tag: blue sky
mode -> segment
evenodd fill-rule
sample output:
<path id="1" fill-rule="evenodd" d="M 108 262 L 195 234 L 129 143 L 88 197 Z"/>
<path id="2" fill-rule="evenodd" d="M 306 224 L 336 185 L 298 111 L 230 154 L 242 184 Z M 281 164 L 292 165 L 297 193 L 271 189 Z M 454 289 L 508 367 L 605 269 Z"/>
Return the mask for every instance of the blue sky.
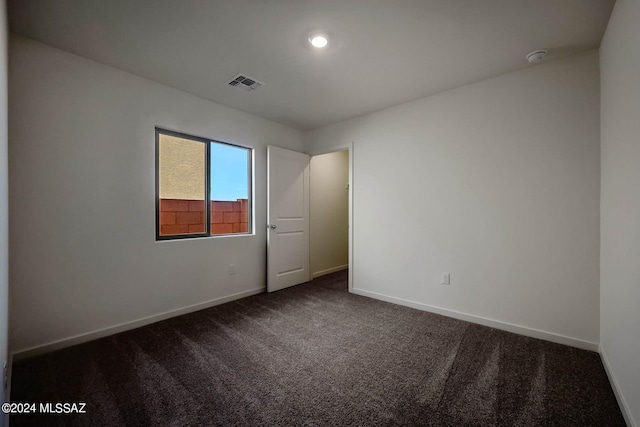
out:
<path id="1" fill-rule="evenodd" d="M 248 198 L 248 150 L 246 149 L 218 143 L 211 143 L 210 153 L 211 157 L 211 200 L 234 200 L 244 198 Z"/>

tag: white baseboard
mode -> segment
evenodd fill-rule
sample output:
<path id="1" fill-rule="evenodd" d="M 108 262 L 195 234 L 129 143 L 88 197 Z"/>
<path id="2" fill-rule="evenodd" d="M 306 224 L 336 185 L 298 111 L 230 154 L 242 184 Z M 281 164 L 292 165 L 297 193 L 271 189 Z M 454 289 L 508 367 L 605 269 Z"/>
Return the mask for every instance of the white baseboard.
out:
<path id="1" fill-rule="evenodd" d="M 318 277 L 329 274 L 347 269 L 348 269 L 349 265 L 347 264 L 323 270 L 311 273 L 311 278 L 312 280 Z"/>
<path id="2" fill-rule="evenodd" d="M 421 310 L 454 318 L 522 335 L 591 351 L 598 352 L 598 344 L 544 331 L 487 318 L 438 307 L 368 291 L 354 288 L 352 293 Z"/>
<path id="3" fill-rule="evenodd" d="M 610 382 L 616 398 L 626 423 L 628 427 L 638 427 L 638 424 L 634 420 L 631 412 L 625 398 L 620 389 L 616 378 L 611 368 L 608 358 L 604 349 L 602 345 L 599 346 L 599 351 L 603 364 L 606 373 Z"/>
<path id="4" fill-rule="evenodd" d="M 174 317 L 186 314 L 243 298 L 265 292 L 265 288 L 261 287 L 200 303 L 154 315 L 89 332 L 58 340 L 11 353 L 14 361 L 18 361 L 25 358 L 61 349 L 129 330 L 144 326 Z"/>

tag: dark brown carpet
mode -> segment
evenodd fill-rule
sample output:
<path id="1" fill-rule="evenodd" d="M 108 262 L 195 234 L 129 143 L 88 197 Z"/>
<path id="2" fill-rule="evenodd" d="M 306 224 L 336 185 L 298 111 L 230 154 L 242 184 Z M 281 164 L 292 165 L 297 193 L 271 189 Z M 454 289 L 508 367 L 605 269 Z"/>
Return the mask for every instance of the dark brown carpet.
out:
<path id="1" fill-rule="evenodd" d="M 20 362 L 13 366 L 12 402 L 88 402 L 86 415 L 11 415 L 11 426 L 206 426 L 212 425 L 270 426 L 417 425 L 436 426 L 625 426 L 598 354 L 517 335 L 347 293 L 346 271 L 272 294 L 262 294 Z"/>

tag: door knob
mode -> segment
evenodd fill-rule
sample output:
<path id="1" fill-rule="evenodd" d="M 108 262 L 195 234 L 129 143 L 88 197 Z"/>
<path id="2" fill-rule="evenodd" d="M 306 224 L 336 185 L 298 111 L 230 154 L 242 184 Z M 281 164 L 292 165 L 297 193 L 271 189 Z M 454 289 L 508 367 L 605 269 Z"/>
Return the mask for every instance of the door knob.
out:
<path id="1" fill-rule="evenodd" d="M 270 224 L 272 225 L 267 225 L 267 227 L 273 230 L 277 228 L 278 227 L 274 224 Z"/>

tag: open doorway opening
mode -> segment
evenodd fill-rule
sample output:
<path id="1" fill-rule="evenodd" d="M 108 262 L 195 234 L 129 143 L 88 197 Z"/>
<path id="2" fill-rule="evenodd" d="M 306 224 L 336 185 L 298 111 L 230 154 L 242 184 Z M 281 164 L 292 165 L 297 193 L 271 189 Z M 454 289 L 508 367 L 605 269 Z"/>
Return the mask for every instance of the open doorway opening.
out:
<path id="1" fill-rule="evenodd" d="M 348 269 L 350 262 L 350 183 L 350 149 L 311 156 L 310 166 L 310 274 L 312 279 L 328 274 Z"/>

